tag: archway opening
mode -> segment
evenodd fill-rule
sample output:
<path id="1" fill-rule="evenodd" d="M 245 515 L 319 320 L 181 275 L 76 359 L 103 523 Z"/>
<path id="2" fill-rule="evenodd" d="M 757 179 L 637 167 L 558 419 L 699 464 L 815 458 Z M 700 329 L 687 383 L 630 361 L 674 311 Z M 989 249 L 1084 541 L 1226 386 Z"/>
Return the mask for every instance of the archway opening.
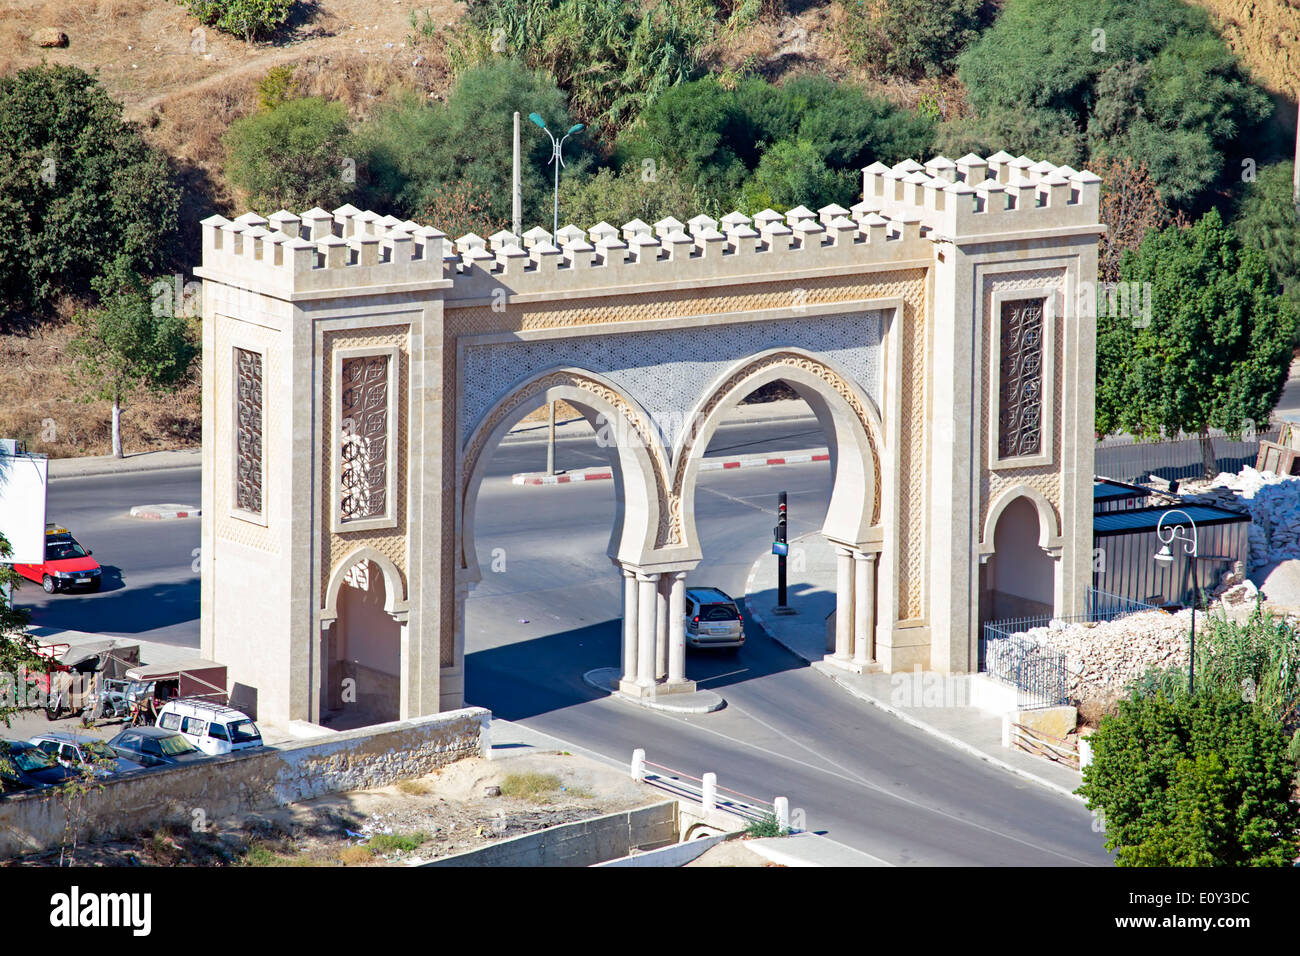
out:
<path id="1" fill-rule="evenodd" d="M 1055 561 L 1040 546 L 1042 531 L 1038 509 L 1032 501 L 1022 496 L 1011 501 L 998 517 L 993 536 L 993 553 L 981 567 L 981 619 L 986 620 L 1002 620 L 1051 615 L 1054 609 Z"/>
<path id="2" fill-rule="evenodd" d="M 386 609 L 387 583 L 380 567 L 372 561 L 362 559 L 349 569 L 339 589 L 337 600 L 338 617 L 323 636 L 321 721 L 325 726 L 340 729 L 396 720 L 400 715 L 401 625 Z"/>

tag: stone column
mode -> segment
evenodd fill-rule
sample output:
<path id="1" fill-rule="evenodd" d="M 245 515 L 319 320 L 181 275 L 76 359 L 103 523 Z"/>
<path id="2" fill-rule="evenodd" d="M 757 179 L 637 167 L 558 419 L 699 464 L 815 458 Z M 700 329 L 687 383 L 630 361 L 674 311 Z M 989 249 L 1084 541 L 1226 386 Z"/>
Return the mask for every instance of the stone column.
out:
<path id="1" fill-rule="evenodd" d="M 685 682 L 685 583 L 687 572 L 675 572 L 671 577 L 671 588 L 668 609 L 669 648 L 667 677 L 669 684 L 679 684 Z"/>
<path id="2" fill-rule="evenodd" d="M 637 584 L 635 572 L 625 568 L 621 570 L 624 578 L 623 599 L 622 681 L 631 684 L 637 680 L 638 655 L 638 615 Z"/>
<path id="3" fill-rule="evenodd" d="M 654 636 L 656 632 L 658 574 L 637 573 L 638 597 L 637 605 L 638 619 L 638 650 L 637 685 L 644 691 L 653 687 L 655 682 L 656 652 Z"/>
<path id="4" fill-rule="evenodd" d="M 853 659 L 855 664 L 864 667 L 875 659 L 872 644 L 875 627 L 875 567 L 876 555 L 872 553 L 854 552 L 855 584 Z"/>
<path id="5" fill-rule="evenodd" d="M 836 547 L 837 565 L 836 639 L 834 655 L 835 659 L 846 662 L 852 658 L 853 613 L 854 609 L 853 590 L 853 551 L 844 547 Z"/>
<path id="6" fill-rule="evenodd" d="M 668 644 L 669 612 L 668 614 L 669 594 L 672 584 L 670 575 L 660 575 L 656 596 L 656 626 L 655 635 L 656 657 L 656 679 L 660 681 L 667 679 L 669 653 Z"/>

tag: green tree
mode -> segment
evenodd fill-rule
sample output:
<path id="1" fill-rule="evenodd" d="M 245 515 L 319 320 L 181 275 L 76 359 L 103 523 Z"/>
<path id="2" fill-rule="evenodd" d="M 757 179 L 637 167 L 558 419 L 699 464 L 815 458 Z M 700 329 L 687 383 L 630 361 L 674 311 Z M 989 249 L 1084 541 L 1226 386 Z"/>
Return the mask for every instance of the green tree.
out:
<path id="1" fill-rule="evenodd" d="M 872 66 L 887 73 L 911 77 L 923 75 L 934 76 L 951 72 L 957 53 L 978 36 L 985 0 L 838 0 L 844 12 L 841 22 L 841 36 L 856 64 Z"/>
<path id="2" fill-rule="evenodd" d="M 14 307 L 45 308 L 59 291 L 82 293 L 105 265 L 119 261 L 126 269 L 153 269 L 161 264 L 176 228 L 180 195 L 164 155 L 145 144 L 138 127 L 122 120 L 122 110 L 94 77 L 75 67 L 41 65 L 0 77 L 0 303 Z"/>
<path id="3" fill-rule="evenodd" d="M 415 218 L 435 199 L 434 193 L 448 183 L 464 181 L 472 194 L 487 199 L 486 219 L 508 223 L 511 219 L 512 116 L 517 110 L 526 118 L 531 111 L 541 114 L 551 130 L 566 130 L 571 123 L 564 96 L 548 75 L 512 60 L 496 59 L 462 73 L 444 104 L 431 104 L 412 94 L 400 94 L 383 106 L 357 131 L 357 157 L 367 176 L 366 198 L 370 205 L 403 218 Z M 549 138 L 525 119 L 522 125 L 522 185 L 525 223 L 551 223 L 552 188 L 551 149 Z M 583 136 L 575 136 L 566 143 L 564 178 L 584 170 Z"/>
<path id="4" fill-rule="evenodd" d="M 120 427 L 121 406 L 128 396 L 141 388 L 161 393 L 173 389 L 187 377 L 199 349 L 188 318 L 181 308 L 173 307 L 171 295 L 160 291 L 159 283 L 149 285 L 140 275 L 119 270 L 94 281 L 101 305 L 78 316 L 78 333 L 68 347 L 74 361 L 74 377 L 89 389 L 88 398 L 100 398 L 112 401 L 112 454 L 121 458 L 123 454 Z"/>
<path id="5" fill-rule="evenodd" d="M 288 22 L 294 6 L 294 0 L 176 0 L 203 24 L 213 26 L 224 32 L 243 37 L 247 42 L 271 36 Z"/>
<path id="6" fill-rule="evenodd" d="M 232 123 L 223 140 L 227 150 L 226 172 L 231 180 L 248 194 L 250 206 L 263 214 L 285 209 L 300 211 L 317 206 L 331 209 L 343 203 L 356 189 L 356 161 L 352 154 L 348 114 L 343 104 L 314 97 L 303 97 L 285 101 Z"/>
<path id="7" fill-rule="evenodd" d="M 567 179 L 562 186 L 560 201 L 561 221 L 574 223 L 586 229 L 602 220 L 618 227 L 637 218 L 651 224 L 670 216 L 684 222 L 694 215 L 698 207 L 693 191 L 686 187 L 671 169 L 656 167 L 632 168 L 619 172 L 606 168 L 589 177 Z"/>
<path id="8" fill-rule="evenodd" d="M 1104 819 L 1108 849 L 1115 851 L 1118 866 L 1290 866 L 1300 849 L 1300 809 L 1290 798 L 1297 766 L 1287 754 L 1287 736 L 1274 720 L 1257 711 L 1238 694 L 1158 695 L 1121 700 L 1117 714 L 1105 717 L 1091 739 L 1094 760 L 1083 772 L 1083 785 L 1078 789 L 1092 811 Z"/>
<path id="9" fill-rule="evenodd" d="M 1110 314 L 1112 310 L 1099 307 L 1098 326 L 1096 422 L 1099 433 L 1127 432 L 1146 439 L 1179 432 L 1201 435 L 1207 474 L 1214 473 L 1214 453 L 1207 432 L 1212 427 L 1239 434 L 1249 423 L 1266 423 L 1285 383 L 1297 313 L 1278 296 L 1264 256 L 1254 249 L 1243 249 L 1214 209 L 1189 228 L 1170 227 L 1149 233 L 1136 252 L 1126 255 L 1120 268 L 1121 282 L 1136 283 L 1142 300 L 1150 290 L 1151 316 Z"/>
<path id="10" fill-rule="evenodd" d="M 983 125 L 1010 127 L 1042 137 L 1003 147 L 1037 156 L 1059 151 L 1067 128 L 1087 139 L 1086 155 L 1128 156 L 1137 164 L 1145 163 L 1165 198 L 1184 209 L 1194 203 L 1224 170 L 1235 143 L 1269 115 L 1271 107 L 1264 92 L 1252 85 L 1202 9 L 1178 0 L 1079 0 L 1065 5 L 1049 0 L 1008 0 L 994 25 L 959 57 L 959 74 L 978 119 L 961 123 L 966 130 Z M 1040 112 L 1057 115 L 1056 121 L 1021 119 Z"/>
<path id="11" fill-rule="evenodd" d="M 31 615 L 24 609 L 15 607 L 11 601 L 12 590 L 18 588 L 24 579 L 14 571 L 11 564 L 0 563 L 0 718 L 7 727 L 26 696 L 26 688 L 18 686 L 19 674 L 40 667 L 36 641 L 26 631 Z M 4 536 L 0 534 L 0 562 L 12 555 L 12 548 Z"/>
<path id="12" fill-rule="evenodd" d="M 769 208 L 782 213 L 801 204 L 814 209 L 836 202 L 852 202 L 858 180 L 849 170 L 845 176 L 827 167 L 823 153 L 807 140 L 782 140 L 766 151 L 753 175 L 744 183 L 740 192 L 739 210 L 750 215 Z"/>
<path id="13" fill-rule="evenodd" d="M 1300 218 L 1293 200 L 1293 162 L 1273 164 L 1259 171 L 1256 180 L 1246 186 L 1231 226 L 1245 247 L 1256 249 L 1263 253 L 1277 282 L 1290 302 L 1300 309 Z"/>

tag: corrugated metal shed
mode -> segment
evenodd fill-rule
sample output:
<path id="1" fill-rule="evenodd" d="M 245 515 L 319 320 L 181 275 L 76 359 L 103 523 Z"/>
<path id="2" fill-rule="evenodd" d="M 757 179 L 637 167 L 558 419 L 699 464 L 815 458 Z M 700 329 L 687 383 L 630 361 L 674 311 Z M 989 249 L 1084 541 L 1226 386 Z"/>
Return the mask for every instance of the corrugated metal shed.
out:
<path id="1" fill-rule="evenodd" d="M 1108 479 L 1100 478 L 1094 480 L 1094 513 L 1099 514 L 1112 511 L 1127 510 L 1143 507 L 1151 493 L 1149 489 Z"/>

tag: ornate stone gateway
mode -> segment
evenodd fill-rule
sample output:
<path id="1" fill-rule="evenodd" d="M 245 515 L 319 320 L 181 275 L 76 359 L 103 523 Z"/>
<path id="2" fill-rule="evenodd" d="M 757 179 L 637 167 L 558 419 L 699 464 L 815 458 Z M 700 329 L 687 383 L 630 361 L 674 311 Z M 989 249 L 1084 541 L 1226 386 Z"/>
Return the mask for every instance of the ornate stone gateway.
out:
<path id="1" fill-rule="evenodd" d="M 475 502 L 489 452 L 521 417 L 559 398 L 580 409 L 613 454 L 618 510 L 607 553 L 624 578 L 623 691 L 642 696 L 690 690 L 683 667 L 684 578 L 702 557 L 693 515 L 698 463 L 720 421 L 754 388 L 780 379 L 795 389 L 819 418 L 830 447 L 834 486 L 823 533 L 839 547 L 838 642 L 831 660 L 854 669 L 967 671 L 974 665 L 984 562 L 998 563 L 996 540 L 1021 541 L 1005 527 L 1022 510 L 1051 569 L 1051 605 L 1060 613 L 1080 612 L 1089 578 L 1096 240 L 1099 180 L 1092 174 L 1001 154 L 864 169 L 864 199 L 855 206 L 628 224 L 451 239 L 435 228 L 355 209 L 207 219 L 204 225 L 202 653 L 228 665 L 234 701 L 270 720 L 325 720 L 340 703 L 356 703 L 377 719 L 423 715 L 463 703 L 464 595 L 480 578 L 474 543 Z"/>

